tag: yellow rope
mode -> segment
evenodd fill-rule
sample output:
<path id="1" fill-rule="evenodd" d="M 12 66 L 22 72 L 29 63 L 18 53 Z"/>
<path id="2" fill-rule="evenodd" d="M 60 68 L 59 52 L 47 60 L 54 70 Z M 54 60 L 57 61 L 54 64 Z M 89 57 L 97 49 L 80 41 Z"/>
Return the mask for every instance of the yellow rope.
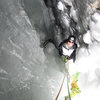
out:
<path id="1" fill-rule="evenodd" d="M 68 100 L 71 100 L 70 92 L 69 87 L 70 76 L 69 75 L 69 62 L 67 61 L 66 67 L 67 79 L 67 84 L 68 92 L 68 96 L 67 96 L 69 99 Z M 65 100 L 67 100 L 67 99 L 65 96 Z"/>
<path id="2" fill-rule="evenodd" d="M 63 80 L 59 91 L 57 95 L 55 100 L 58 100 L 58 98 L 61 92 L 64 82 L 66 76 L 66 72 L 65 72 Z"/>
<path id="3" fill-rule="evenodd" d="M 66 75 L 66 71 L 68 74 L 68 66 L 69 62 L 67 61 L 65 68 L 65 71 L 63 80 L 60 88 L 55 100 L 58 100 L 59 95 L 60 95 L 64 82 Z M 68 79 L 67 78 L 67 80 L 68 80 Z"/>

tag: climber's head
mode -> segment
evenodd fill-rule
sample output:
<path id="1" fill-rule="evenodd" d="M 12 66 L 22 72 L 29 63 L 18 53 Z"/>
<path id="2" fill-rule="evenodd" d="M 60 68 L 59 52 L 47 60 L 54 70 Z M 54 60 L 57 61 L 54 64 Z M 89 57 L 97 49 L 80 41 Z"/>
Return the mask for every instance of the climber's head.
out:
<path id="1" fill-rule="evenodd" d="M 73 46 L 76 40 L 75 36 L 71 35 L 70 37 L 69 35 L 68 42 L 68 46 L 71 47 Z"/>

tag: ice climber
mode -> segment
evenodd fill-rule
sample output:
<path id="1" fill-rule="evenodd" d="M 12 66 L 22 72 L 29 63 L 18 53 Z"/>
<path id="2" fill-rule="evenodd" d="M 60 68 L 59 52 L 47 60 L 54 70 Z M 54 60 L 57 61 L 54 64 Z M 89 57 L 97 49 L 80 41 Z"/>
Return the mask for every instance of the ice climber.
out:
<path id="1" fill-rule="evenodd" d="M 75 60 L 76 52 L 77 46 L 76 41 L 76 37 L 74 35 L 70 35 L 72 36 L 69 36 L 69 38 L 64 40 L 60 43 L 58 47 L 55 45 L 54 41 L 50 39 L 46 41 L 45 41 L 43 45 L 44 45 L 45 48 L 46 46 L 49 42 L 52 42 L 58 50 L 59 54 L 62 58 L 65 63 L 67 62 L 67 60 L 73 59 L 74 62 Z"/>

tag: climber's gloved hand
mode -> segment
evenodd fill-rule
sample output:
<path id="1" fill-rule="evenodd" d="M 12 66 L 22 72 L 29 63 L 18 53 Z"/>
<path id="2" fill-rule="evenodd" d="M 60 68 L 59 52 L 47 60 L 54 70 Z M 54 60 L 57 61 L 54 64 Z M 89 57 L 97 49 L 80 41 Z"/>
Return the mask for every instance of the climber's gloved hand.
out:
<path id="1" fill-rule="evenodd" d="M 64 59 L 64 61 L 66 64 L 69 58 L 69 56 L 66 56 Z"/>

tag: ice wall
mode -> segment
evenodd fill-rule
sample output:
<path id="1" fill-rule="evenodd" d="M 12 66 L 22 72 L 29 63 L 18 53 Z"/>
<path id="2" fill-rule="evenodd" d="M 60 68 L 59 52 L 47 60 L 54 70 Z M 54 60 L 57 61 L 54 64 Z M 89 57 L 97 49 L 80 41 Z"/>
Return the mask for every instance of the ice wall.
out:
<path id="1" fill-rule="evenodd" d="M 34 26 L 35 25 L 31 25 L 30 21 L 25 11 L 22 6 L 24 4 L 19 0 L 1 0 L 0 3 L 0 100 L 40 100 L 40 97 L 42 100 L 47 99 L 52 100 L 52 92 L 51 92 L 53 87 L 51 87 L 52 81 L 55 81 L 52 79 L 49 80 L 48 72 L 48 68 L 45 62 L 46 62 L 46 58 L 43 52 L 43 50 L 44 49 L 40 48 L 40 42 L 39 33 L 43 33 L 42 32 L 38 30 L 38 33 L 37 31 Z M 37 9 L 34 9 L 34 20 L 33 22 L 34 24 L 36 20 L 35 19 L 37 17 L 35 12 L 37 12 Z M 35 4 L 34 5 L 38 6 L 40 4 L 36 1 L 31 1 Z M 39 18 L 40 20 L 42 11 L 39 15 L 38 20 Z M 40 5 L 38 8 L 41 9 Z M 53 64 L 52 68 L 54 66 Z"/>
<path id="2" fill-rule="evenodd" d="M 59 56 L 57 52 L 52 44 L 49 44 L 45 50 L 43 50 L 40 46 L 41 41 L 44 40 L 48 36 L 52 37 L 53 35 L 51 33 L 49 16 L 47 11 L 48 11 L 42 0 L 21 0 L 23 1 L 17 0 L 1 0 L 0 3 L 0 100 L 46 100 L 46 99 L 50 100 L 54 100 L 59 90 L 62 81 L 64 69 L 64 65 Z M 99 19 L 100 15 L 98 13 L 94 13 L 92 17 L 91 16 L 89 17 L 87 12 L 85 12 L 87 7 L 85 3 L 87 2 L 87 0 L 81 1 L 83 0 L 77 0 L 75 6 L 76 4 L 75 9 L 77 11 L 79 18 L 77 26 L 80 33 L 81 33 L 85 32 L 84 39 L 83 37 L 84 42 L 88 44 L 88 48 L 84 47 L 81 48 L 77 53 L 77 60 L 75 64 L 70 67 L 70 72 L 73 73 L 77 72 L 77 71 L 81 72 L 79 81 L 79 85 L 82 90 L 82 94 L 80 95 L 81 96 L 75 99 L 79 100 L 86 99 L 90 99 L 92 100 L 99 96 L 98 93 L 100 93 L 99 78 L 100 78 L 99 71 L 100 71 L 99 54 Z M 65 96 L 67 92 L 65 91 L 68 89 L 65 89 L 62 94 L 62 96 Z M 89 31 L 88 29 L 88 25 L 90 29 Z M 72 16 L 75 18 L 74 14 Z M 91 95 L 93 95 L 92 99 Z M 61 100 L 63 99 L 58 99 Z"/>

